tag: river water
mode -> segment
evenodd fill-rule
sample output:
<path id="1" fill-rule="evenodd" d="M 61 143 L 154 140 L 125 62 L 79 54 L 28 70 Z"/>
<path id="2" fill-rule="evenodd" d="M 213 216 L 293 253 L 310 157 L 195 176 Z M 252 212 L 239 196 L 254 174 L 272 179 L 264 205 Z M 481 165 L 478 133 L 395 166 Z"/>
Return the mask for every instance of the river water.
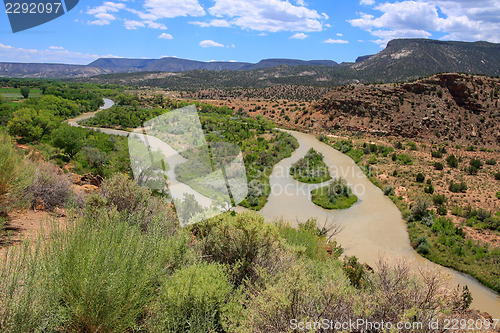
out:
<path id="1" fill-rule="evenodd" d="M 482 285 L 477 281 L 469 276 L 435 264 L 422 257 L 411 248 L 405 223 L 398 208 L 379 188 L 372 184 L 350 157 L 317 140 L 313 135 L 292 131 L 287 131 L 297 139 L 300 145 L 291 157 L 283 160 L 275 166 L 270 178 L 270 183 L 272 190 L 267 203 L 260 212 L 267 220 L 272 221 L 282 218 L 294 225 L 299 221 L 303 222 L 310 218 L 316 218 L 321 226 L 326 221 L 337 224 L 342 230 L 334 237 L 345 250 L 346 255 L 354 255 L 371 266 L 375 267 L 380 257 L 390 260 L 404 260 L 415 263 L 419 267 L 430 269 L 441 269 L 449 275 L 452 283 L 468 286 L 474 299 L 472 307 L 479 310 L 488 312 L 495 318 L 500 318 L 500 296 Z M 312 203 L 310 191 L 325 184 L 303 184 L 293 179 L 289 174 L 289 166 L 304 156 L 311 147 L 322 154 L 333 178 L 340 176 L 347 180 L 354 193 L 359 197 L 358 202 L 349 209 L 341 210 L 326 210 Z"/>
<path id="2" fill-rule="evenodd" d="M 290 157 L 283 160 L 275 166 L 270 177 L 270 183 L 272 190 L 267 203 L 259 213 L 269 221 L 274 221 L 281 218 L 296 226 L 298 221 L 303 222 L 310 218 L 316 218 L 319 224 L 334 223 L 340 227 L 340 232 L 334 237 L 344 249 L 346 255 L 354 255 L 374 268 L 379 259 L 383 258 L 390 261 L 405 260 L 412 263 L 416 266 L 431 270 L 437 269 L 445 272 L 453 284 L 467 285 L 473 297 L 472 307 L 481 311 L 486 311 L 495 318 L 500 318 L 500 296 L 471 277 L 433 263 L 422 257 L 411 247 L 405 223 L 398 208 L 394 204 L 379 188 L 372 184 L 350 157 L 317 140 L 313 135 L 292 131 L 286 131 L 297 139 L 300 146 Z M 289 175 L 290 166 L 305 155 L 310 148 L 322 153 L 331 173 L 332 177 L 341 177 L 347 180 L 354 193 L 358 196 L 358 202 L 349 209 L 332 211 L 323 209 L 312 203 L 310 191 L 325 184 L 306 184 L 298 182 Z M 96 113 L 87 113 L 67 122 L 73 126 L 79 126 L 76 122 L 93 117 Z M 98 130 L 106 133 L 125 136 L 130 133 L 125 131 L 98 128 Z M 114 104 L 110 99 L 104 99 L 105 104 L 101 109 L 109 108 Z"/>

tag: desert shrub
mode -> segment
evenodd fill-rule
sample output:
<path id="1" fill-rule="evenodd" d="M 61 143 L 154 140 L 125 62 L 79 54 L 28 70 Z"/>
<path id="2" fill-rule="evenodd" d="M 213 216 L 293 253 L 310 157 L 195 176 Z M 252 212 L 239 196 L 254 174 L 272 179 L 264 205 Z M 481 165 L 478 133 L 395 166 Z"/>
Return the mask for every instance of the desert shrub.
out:
<path id="1" fill-rule="evenodd" d="M 493 175 L 495 179 L 496 180 L 500 180 L 500 172 L 497 172 L 493 174 Z"/>
<path id="2" fill-rule="evenodd" d="M 229 281 L 228 275 L 224 266 L 216 263 L 200 263 L 179 269 L 171 276 L 166 278 L 160 289 L 157 299 L 152 307 L 148 328 L 152 332 L 222 332 L 221 317 L 223 306 L 232 290 L 232 286 Z"/>
<path id="3" fill-rule="evenodd" d="M 456 168 L 458 167 L 458 161 L 455 155 L 453 154 L 452 154 L 448 156 L 446 160 L 449 167 Z"/>
<path id="4" fill-rule="evenodd" d="M 118 211 L 127 211 L 131 212 L 137 210 L 145 200 L 149 199 L 150 195 L 150 191 L 144 188 L 139 187 L 136 183 L 123 174 L 116 174 L 111 177 L 103 181 L 101 185 L 101 191 L 102 195 L 110 205 L 115 206 Z"/>
<path id="5" fill-rule="evenodd" d="M 5 332 L 116 332 L 143 331 L 146 308 L 151 304 L 160 281 L 172 270 L 185 264 L 188 248 L 187 243 L 189 238 L 181 230 L 170 236 L 164 232 L 161 219 L 155 220 L 155 225 L 146 234 L 137 225 L 131 225 L 115 211 L 104 208 L 97 224 L 86 220 L 70 221 L 64 231 L 55 229 L 48 240 L 40 238 L 34 246 L 25 246 L 23 251 L 19 251 L 0 262 L 0 279 L 5 282 L 0 285 L 0 316 L 1 330 Z"/>
<path id="6" fill-rule="evenodd" d="M 423 183 L 425 181 L 425 177 L 422 173 L 418 173 L 416 177 L 416 182 L 421 183 Z"/>
<path id="7" fill-rule="evenodd" d="M 412 165 L 413 163 L 412 158 L 407 154 L 400 154 L 397 156 L 397 160 L 401 163 L 407 165 Z"/>
<path id="8" fill-rule="evenodd" d="M 440 194 L 435 194 L 432 199 L 434 204 L 437 205 L 443 205 L 446 201 L 446 197 L 444 195 Z"/>
<path id="9" fill-rule="evenodd" d="M 277 333 L 290 331 L 292 320 L 303 321 L 318 321 L 325 317 L 338 318 L 348 318 L 353 316 L 353 307 L 357 299 L 354 295 L 354 290 L 350 285 L 339 266 L 337 261 L 330 261 L 322 262 L 307 261 L 296 263 L 286 271 L 280 272 L 278 276 L 265 277 L 261 288 L 250 288 L 246 293 L 249 297 L 241 297 L 239 301 L 234 300 L 228 306 L 228 310 L 225 316 L 225 327 L 227 332 L 262 332 Z"/>
<path id="10" fill-rule="evenodd" d="M 311 259 L 320 260 L 324 260 L 327 256 L 327 250 L 329 247 L 332 251 L 332 256 L 338 257 L 342 254 L 343 249 L 337 246 L 336 243 L 328 243 L 325 234 L 327 231 L 322 231 L 318 229 L 316 222 L 313 218 L 303 223 L 299 223 L 298 228 L 292 228 L 289 224 L 282 221 L 277 224 L 279 235 L 286 240 L 286 242 L 294 247 L 295 252 L 299 257 L 303 255 Z"/>
<path id="11" fill-rule="evenodd" d="M 485 164 L 490 165 L 496 165 L 496 159 L 492 158 L 493 159 L 489 159 L 485 161 Z"/>
<path id="12" fill-rule="evenodd" d="M 413 205 L 412 204 L 411 211 L 411 220 L 422 220 L 422 218 L 428 214 L 429 202 L 429 201 L 424 198 L 419 197 Z"/>
<path id="13" fill-rule="evenodd" d="M 438 162 L 435 162 L 434 165 L 435 170 L 443 170 L 443 168 L 444 168 L 442 163 Z"/>
<path id="14" fill-rule="evenodd" d="M 468 187 L 467 186 L 463 181 L 459 183 L 454 183 L 456 182 L 451 181 L 449 188 L 450 191 L 456 193 L 462 193 L 466 191 Z"/>
<path id="15" fill-rule="evenodd" d="M 11 138 L 7 135 L 1 132 L 0 133 L 0 215 L 5 213 L 10 209 L 16 206 L 23 205 L 28 202 L 28 201 L 24 194 L 25 189 L 31 182 L 31 178 L 30 174 L 32 169 L 31 165 L 26 161 L 21 153 L 17 152 L 11 142 Z"/>
<path id="16" fill-rule="evenodd" d="M 424 192 L 428 194 L 433 194 L 435 190 L 434 189 L 433 185 L 431 184 L 427 185 L 424 189 Z"/>
<path id="17" fill-rule="evenodd" d="M 100 204 L 110 208 L 115 208 L 119 212 L 132 224 L 138 224 L 146 231 L 150 222 L 157 216 L 161 216 L 164 220 L 166 224 L 173 224 L 176 218 L 172 206 L 168 204 L 166 198 L 162 196 L 153 196 L 151 190 L 139 186 L 132 180 L 123 174 L 116 174 L 111 177 L 103 181 L 101 185 L 101 195 L 104 200 L 103 203 L 96 199 L 95 203 L 99 206 Z M 92 207 L 87 207 L 90 212 L 89 219 L 93 216 L 92 211 Z"/>
<path id="18" fill-rule="evenodd" d="M 349 280 L 352 286 L 356 288 L 361 288 L 366 286 L 367 282 L 367 273 L 364 265 L 358 262 L 358 258 L 354 256 L 344 257 L 343 265 L 342 267 L 346 276 Z"/>
<path id="19" fill-rule="evenodd" d="M 63 206 L 68 198 L 70 191 L 71 183 L 68 176 L 55 166 L 48 163 L 42 162 L 37 165 L 33 178 L 33 182 L 26 190 L 31 199 L 31 205 L 33 209 L 41 206 L 41 209 L 52 210 L 57 207 Z"/>
<path id="20" fill-rule="evenodd" d="M 435 158 L 442 158 L 443 156 L 443 152 L 440 150 L 436 150 L 438 151 L 431 151 L 431 156 Z"/>
<path id="21" fill-rule="evenodd" d="M 419 238 L 416 243 L 416 250 L 419 254 L 424 255 L 426 255 L 430 253 L 430 245 L 428 241 L 427 237 L 423 236 Z"/>
<path id="22" fill-rule="evenodd" d="M 385 186 L 383 190 L 384 195 L 388 196 L 393 195 L 395 194 L 394 189 L 395 191 L 394 186 Z"/>
<path id="23" fill-rule="evenodd" d="M 500 191 L 496 192 L 496 195 L 497 199 L 500 199 Z"/>
<path id="24" fill-rule="evenodd" d="M 437 209 L 436 212 L 440 215 L 445 216 L 443 215 L 447 215 L 448 211 L 445 206 L 440 205 Z"/>
<path id="25" fill-rule="evenodd" d="M 231 279 L 234 284 L 238 285 L 246 279 L 254 280 L 257 276 L 257 271 L 259 264 L 278 259 L 274 257 L 279 238 L 278 235 L 278 230 L 276 226 L 264 223 L 264 219 L 258 215 L 250 213 L 245 213 L 236 215 L 226 214 L 221 215 L 206 221 L 201 222 L 192 226 L 192 232 L 197 240 L 196 247 L 200 254 L 210 262 L 217 262 L 228 266 L 232 275 Z"/>

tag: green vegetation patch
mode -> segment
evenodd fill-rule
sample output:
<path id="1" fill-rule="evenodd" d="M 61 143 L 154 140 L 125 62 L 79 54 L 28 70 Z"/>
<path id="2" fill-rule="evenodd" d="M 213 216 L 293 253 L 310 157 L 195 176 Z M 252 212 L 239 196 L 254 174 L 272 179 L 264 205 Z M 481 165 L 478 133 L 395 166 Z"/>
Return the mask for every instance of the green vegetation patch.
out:
<path id="1" fill-rule="evenodd" d="M 321 207 L 327 209 L 345 209 L 349 208 L 358 201 L 357 195 L 354 195 L 344 179 L 340 178 L 336 178 L 328 185 L 311 191 L 312 197 L 312 202 Z"/>
<path id="2" fill-rule="evenodd" d="M 295 180 L 306 183 L 321 183 L 327 181 L 331 179 L 328 169 L 327 165 L 323 162 L 323 155 L 311 148 L 304 157 L 295 163 L 291 166 L 290 173 Z"/>

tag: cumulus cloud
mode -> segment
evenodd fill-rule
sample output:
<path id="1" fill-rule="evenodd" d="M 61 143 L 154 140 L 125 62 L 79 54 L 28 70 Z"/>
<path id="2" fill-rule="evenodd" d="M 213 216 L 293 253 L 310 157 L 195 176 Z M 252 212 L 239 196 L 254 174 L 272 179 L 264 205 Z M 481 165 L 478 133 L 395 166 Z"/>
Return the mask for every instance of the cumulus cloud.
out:
<path id="1" fill-rule="evenodd" d="M 116 19 L 115 15 L 110 13 L 116 13 L 125 8 L 127 6 L 123 3 L 113 2 L 104 2 L 103 4 L 94 8 L 88 10 L 86 13 L 93 16 L 97 19 L 95 20 L 87 22 L 92 25 L 107 25 Z"/>
<path id="2" fill-rule="evenodd" d="M 171 34 L 163 33 L 162 34 L 158 36 L 158 38 L 163 39 L 169 40 L 173 39 L 173 36 Z"/>
<path id="3" fill-rule="evenodd" d="M 88 10 L 87 14 L 94 16 L 95 20 L 88 21 L 88 24 L 95 25 L 108 25 L 113 21 L 119 19 L 116 15 L 118 12 L 123 11 L 136 15 L 140 20 L 134 20 L 124 19 L 124 25 L 126 29 L 133 30 L 146 27 L 153 29 L 166 29 L 164 24 L 156 22 L 161 19 L 190 16 L 196 17 L 206 15 L 205 11 L 201 6 L 197 0 L 184 0 L 179 2 L 160 0 L 144 0 L 143 7 L 143 11 L 128 7 L 124 2 L 105 2 L 101 5 Z"/>
<path id="4" fill-rule="evenodd" d="M 215 0 L 215 4 L 208 10 L 210 14 L 219 18 L 227 20 L 232 25 L 237 26 L 243 29 L 272 32 L 285 31 L 301 31 L 310 32 L 323 30 L 324 22 L 329 17 L 324 13 L 319 13 L 315 10 L 310 9 L 306 7 L 303 2 L 298 2 L 294 5 L 288 1 L 278 0 Z"/>
<path id="5" fill-rule="evenodd" d="M 380 39 L 375 41 L 383 46 L 390 40 L 394 38 L 424 38 L 433 37 L 433 31 L 446 34 L 442 39 L 451 39 L 471 41 L 480 40 L 485 40 L 493 42 L 500 42 L 500 2 L 495 0 L 479 0 L 475 1 L 467 0 L 450 1 L 446 0 L 408 0 L 400 2 L 389 2 L 374 6 L 374 9 L 383 13 L 378 16 L 360 13 L 358 18 L 349 20 L 350 24 L 365 30 Z"/>
<path id="6" fill-rule="evenodd" d="M 305 39 L 310 36 L 303 33 L 297 33 L 293 35 L 289 38 L 292 39 L 301 39 L 301 40 Z"/>
<path id="7" fill-rule="evenodd" d="M 19 48 L 8 45 L 0 44 L 0 61 L 7 62 L 13 62 L 56 63 L 87 64 L 102 56 L 92 54 L 68 51 L 61 47 L 52 46 L 45 50 L 31 49 Z M 110 55 L 105 57 L 111 57 Z"/>
<path id="8" fill-rule="evenodd" d="M 332 44 L 348 44 L 349 42 L 350 41 L 339 39 L 328 39 L 324 41 L 323 42 L 323 43 Z"/>
<path id="9" fill-rule="evenodd" d="M 199 43 L 200 46 L 205 48 L 212 47 L 224 47 L 224 45 L 220 43 L 218 43 L 212 40 L 204 40 Z"/>
<path id="10" fill-rule="evenodd" d="M 189 22 L 192 24 L 198 25 L 202 27 L 229 27 L 232 25 L 227 20 L 219 19 L 215 19 L 208 22 L 201 22 L 197 21 L 193 22 Z"/>

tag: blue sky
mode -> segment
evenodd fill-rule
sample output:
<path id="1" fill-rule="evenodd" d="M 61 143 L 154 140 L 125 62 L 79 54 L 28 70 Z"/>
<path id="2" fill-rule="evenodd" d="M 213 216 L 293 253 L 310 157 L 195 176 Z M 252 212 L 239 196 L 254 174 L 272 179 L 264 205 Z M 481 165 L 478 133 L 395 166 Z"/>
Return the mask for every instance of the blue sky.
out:
<path id="1" fill-rule="evenodd" d="M 428 38 L 451 40 L 500 42 L 500 0 L 458 0 L 454 1 L 440 0 L 380 1 L 372 0 L 351 1 L 329 0 L 109 0 L 80 0 L 79 4 L 71 11 L 53 21 L 29 30 L 12 34 L 4 8 L 0 14 L 0 61 L 23 62 L 56 62 L 86 64 L 100 57 L 157 58 L 168 56 L 206 61 L 216 60 L 257 62 L 266 58 L 327 59 L 339 62 L 355 60 L 358 56 L 377 53 L 393 38 Z"/>

